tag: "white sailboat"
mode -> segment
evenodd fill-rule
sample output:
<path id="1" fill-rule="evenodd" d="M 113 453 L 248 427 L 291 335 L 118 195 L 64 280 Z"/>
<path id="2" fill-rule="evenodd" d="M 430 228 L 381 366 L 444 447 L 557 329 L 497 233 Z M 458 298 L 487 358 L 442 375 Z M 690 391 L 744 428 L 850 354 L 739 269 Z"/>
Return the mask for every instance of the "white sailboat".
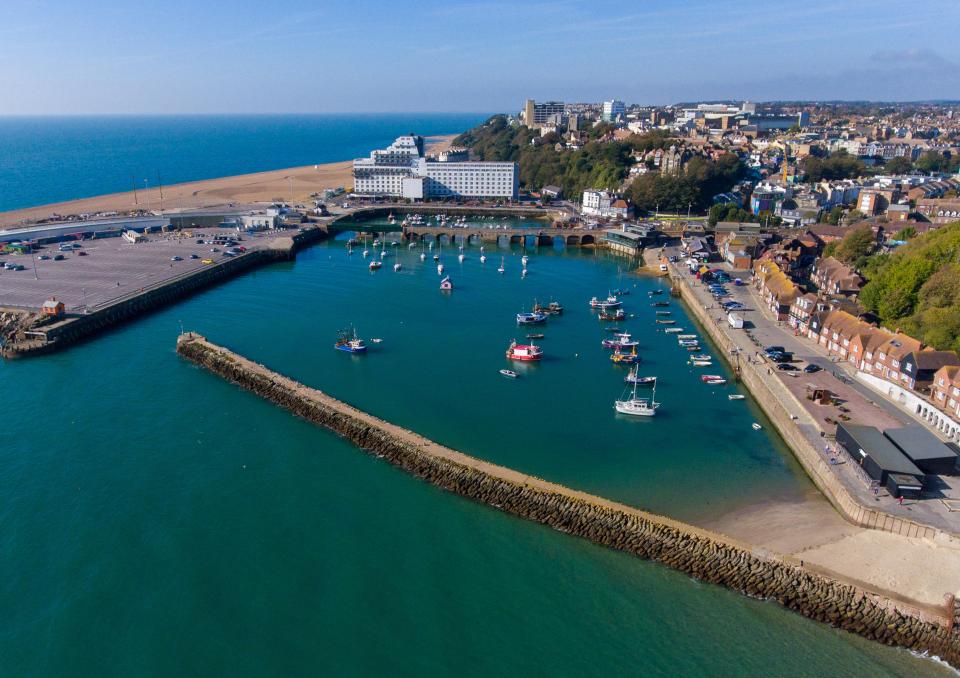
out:
<path id="1" fill-rule="evenodd" d="M 649 399 L 636 397 L 637 383 L 634 380 L 631 398 L 627 400 L 616 400 L 614 406 L 616 411 L 626 415 L 651 417 L 655 415 L 660 403 L 655 402 L 656 381 L 653 382 L 653 390 Z"/>
<path id="2" fill-rule="evenodd" d="M 370 255 L 369 254 L 369 250 L 367 248 L 367 237 L 365 233 L 364 238 L 364 249 L 361 255 L 365 258 Z"/>
<path id="3" fill-rule="evenodd" d="M 393 269 L 396 273 L 402 269 L 402 264 L 401 259 L 399 253 L 399 249 L 396 250 L 397 256 L 396 261 L 394 265 L 393 264 Z"/>
<path id="4" fill-rule="evenodd" d="M 481 250 L 480 263 L 485 263 L 486 259 L 486 256 L 484 252 L 484 247 L 482 246 L 481 245 L 480 252 Z"/>
<path id="5" fill-rule="evenodd" d="M 500 274 L 503 274 L 505 271 L 504 261 L 505 261 L 504 257 L 502 257 L 500 267 L 497 269 Z"/>

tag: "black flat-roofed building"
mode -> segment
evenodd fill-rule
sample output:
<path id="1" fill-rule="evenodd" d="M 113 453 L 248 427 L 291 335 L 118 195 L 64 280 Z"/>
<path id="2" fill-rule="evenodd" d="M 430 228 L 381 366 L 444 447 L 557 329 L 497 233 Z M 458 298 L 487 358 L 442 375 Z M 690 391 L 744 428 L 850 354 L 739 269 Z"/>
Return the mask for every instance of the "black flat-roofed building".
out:
<path id="1" fill-rule="evenodd" d="M 843 423 L 837 426 L 836 439 L 854 461 L 861 465 L 868 475 L 882 485 L 886 486 L 889 474 L 894 474 L 914 477 L 922 486 L 926 475 L 875 427 Z"/>
<path id="2" fill-rule="evenodd" d="M 901 428 L 892 428 L 884 430 L 884 435 L 894 443 L 901 452 L 926 474 L 956 474 L 957 454 L 923 426 L 915 425 Z"/>
<path id="3" fill-rule="evenodd" d="M 901 497 L 912 499 L 920 499 L 923 487 L 922 483 L 912 476 L 903 474 L 889 473 L 885 485 L 890 495 L 896 498 Z"/>

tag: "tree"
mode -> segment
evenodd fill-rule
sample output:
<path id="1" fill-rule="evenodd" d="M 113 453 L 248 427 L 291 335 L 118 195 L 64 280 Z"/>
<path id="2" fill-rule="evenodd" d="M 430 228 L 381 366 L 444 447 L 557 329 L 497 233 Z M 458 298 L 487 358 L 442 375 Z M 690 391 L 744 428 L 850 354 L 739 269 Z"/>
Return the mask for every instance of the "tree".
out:
<path id="1" fill-rule="evenodd" d="M 805 159 L 805 170 L 808 181 L 815 182 L 823 180 L 830 180 L 854 178 L 863 174 L 865 166 L 859 159 L 843 151 L 839 151 L 824 158 L 809 156 Z"/>
<path id="2" fill-rule="evenodd" d="M 863 226 L 852 230 L 841 240 L 835 249 L 835 256 L 845 263 L 858 267 L 862 260 L 876 248 L 876 237 L 872 229 L 868 226 Z"/>
<path id="3" fill-rule="evenodd" d="M 899 230 L 894 235 L 894 239 L 900 241 L 905 241 L 910 239 L 916 236 L 917 232 L 915 227 L 910 226 Z"/>
<path id="4" fill-rule="evenodd" d="M 909 158 L 902 156 L 891 158 L 884 166 L 884 170 L 890 174 L 904 174 L 908 173 L 913 169 L 913 165 Z"/>
<path id="5" fill-rule="evenodd" d="M 837 205 L 832 208 L 827 218 L 827 222 L 832 225 L 838 225 L 842 218 L 844 213 L 844 209 L 841 205 Z"/>

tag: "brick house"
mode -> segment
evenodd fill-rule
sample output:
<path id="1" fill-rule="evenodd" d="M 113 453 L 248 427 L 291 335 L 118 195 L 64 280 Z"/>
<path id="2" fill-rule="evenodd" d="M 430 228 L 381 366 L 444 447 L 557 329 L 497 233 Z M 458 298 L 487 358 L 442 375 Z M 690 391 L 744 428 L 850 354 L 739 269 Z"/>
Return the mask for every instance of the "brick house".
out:
<path id="1" fill-rule="evenodd" d="M 944 365 L 934 375 L 931 387 L 931 400 L 935 407 L 952 417 L 960 419 L 960 366 L 954 365 Z"/>
<path id="2" fill-rule="evenodd" d="M 759 260 L 754 263 L 754 275 L 753 282 L 765 304 L 775 315 L 778 320 L 788 320 L 790 313 L 790 309 L 794 299 L 801 294 L 796 284 L 773 262 L 768 260 Z"/>
<path id="3" fill-rule="evenodd" d="M 863 279 L 853 268 L 833 257 L 824 257 L 819 259 L 813 264 L 810 275 L 810 279 L 823 294 L 852 297 L 858 295 L 863 283 Z"/>

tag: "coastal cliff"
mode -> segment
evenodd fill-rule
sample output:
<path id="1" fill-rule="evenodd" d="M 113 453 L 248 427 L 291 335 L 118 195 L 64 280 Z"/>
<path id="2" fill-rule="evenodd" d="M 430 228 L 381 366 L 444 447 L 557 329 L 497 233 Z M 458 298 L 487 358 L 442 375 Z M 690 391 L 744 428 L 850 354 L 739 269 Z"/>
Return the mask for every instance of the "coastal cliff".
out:
<path id="1" fill-rule="evenodd" d="M 805 616 L 886 644 L 938 656 L 956 667 L 960 667 L 960 637 L 955 630 L 954 608 L 946 611 L 943 619 L 934 619 L 903 608 L 887 598 L 784 562 L 778 557 L 711 532 L 546 481 L 457 452 L 407 430 L 384 421 L 268 369 L 190 332 L 179 337 L 176 350 L 182 357 L 314 423 L 327 428 L 366 451 L 387 460 L 404 471 L 454 493 L 614 549 L 669 566 L 701 581 L 721 585 L 750 596 L 774 601 Z"/>

